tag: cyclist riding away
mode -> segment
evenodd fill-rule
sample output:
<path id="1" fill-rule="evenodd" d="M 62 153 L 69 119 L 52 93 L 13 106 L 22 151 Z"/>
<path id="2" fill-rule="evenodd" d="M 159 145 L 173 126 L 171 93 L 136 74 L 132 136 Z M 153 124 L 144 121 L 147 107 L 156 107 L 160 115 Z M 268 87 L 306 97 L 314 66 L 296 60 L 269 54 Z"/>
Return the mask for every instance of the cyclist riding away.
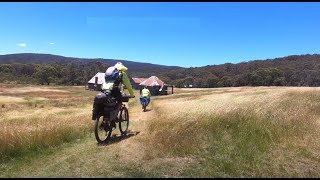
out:
<path id="1" fill-rule="evenodd" d="M 143 90 L 142 88 L 140 99 L 141 104 L 143 104 L 144 98 L 146 98 L 146 105 L 147 107 L 150 102 L 151 93 L 150 93 L 149 89 L 147 89 L 146 85 Z"/>
<path id="2" fill-rule="evenodd" d="M 103 93 L 100 93 L 95 96 L 94 113 L 92 119 L 95 119 L 96 111 L 96 106 L 95 104 L 100 103 L 106 99 L 110 107 L 115 107 L 116 111 L 112 111 L 112 116 L 110 113 L 110 118 L 114 119 L 118 113 L 121 107 L 122 103 L 122 98 L 125 94 L 124 95 L 122 84 L 124 84 L 128 90 L 131 97 L 134 97 L 134 93 L 132 87 L 132 86 L 126 73 L 126 71 L 129 69 L 120 62 L 119 62 L 115 64 L 115 65 L 108 68 L 105 73 L 105 80 L 102 85 L 101 89 Z"/>
<path id="3" fill-rule="evenodd" d="M 123 93 L 123 90 L 122 83 L 126 86 L 129 92 L 130 96 L 134 96 L 134 92 L 133 91 L 132 86 L 126 73 L 124 72 L 128 70 L 128 68 L 124 66 L 121 62 L 119 62 L 115 64 L 115 65 L 108 68 L 105 73 L 105 80 L 102 85 L 102 90 L 107 90 L 111 91 L 112 96 L 118 99 L 120 98 Z"/>

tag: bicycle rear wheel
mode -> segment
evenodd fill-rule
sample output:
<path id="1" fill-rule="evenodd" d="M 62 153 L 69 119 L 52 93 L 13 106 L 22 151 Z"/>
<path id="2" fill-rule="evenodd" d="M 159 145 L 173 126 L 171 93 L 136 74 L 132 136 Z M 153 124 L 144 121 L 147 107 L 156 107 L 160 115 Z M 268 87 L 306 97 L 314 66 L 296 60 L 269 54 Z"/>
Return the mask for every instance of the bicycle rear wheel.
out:
<path id="1" fill-rule="evenodd" d="M 111 124 L 109 120 L 104 120 L 103 116 L 98 116 L 95 121 L 95 136 L 98 143 L 106 143 L 110 138 L 112 132 L 112 128 Z"/>
<path id="2" fill-rule="evenodd" d="M 128 109 L 126 107 L 122 107 L 120 113 L 119 120 L 120 118 L 119 124 L 119 128 L 122 135 L 123 135 L 127 134 L 128 130 L 129 122 L 129 116 Z"/>
<path id="3" fill-rule="evenodd" d="M 143 109 L 145 113 L 146 111 L 146 100 L 144 100 L 143 105 Z"/>

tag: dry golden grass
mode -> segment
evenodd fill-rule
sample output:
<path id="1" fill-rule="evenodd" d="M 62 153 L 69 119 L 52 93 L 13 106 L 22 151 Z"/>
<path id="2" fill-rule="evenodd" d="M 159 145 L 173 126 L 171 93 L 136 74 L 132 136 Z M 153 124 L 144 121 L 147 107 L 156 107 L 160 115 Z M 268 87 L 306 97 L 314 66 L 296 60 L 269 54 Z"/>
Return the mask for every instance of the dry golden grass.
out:
<path id="1" fill-rule="evenodd" d="M 55 89 L 48 87 L 30 87 L 26 86 L 28 87 L 20 87 L 4 88 L 2 87 L 0 90 L 0 92 L 4 93 L 21 94 L 19 93 L 34 92 L 38 93 L 41 92 L 62 92 L 67 93 L 69 92 L 65 90 Z"/>
<path id="2" fill-rule="evenodd" d="M 31 151 L 57 145 L 67 142 L 80 137 L 92 131 L 93 124 L 91 120 L 92 106 L 92 102 L 87 100 L 92 100 L 96 92 L 83 92 L 83 89 L 78 87 L 58 87 L 62 89 L 55 89 L 56 87 L 43 87 L 39 86 L 21 87 L 18 85 L 5 85 L 1 84 L 1 90 L 0 103 L 5 105 L 0 109 L 1 113 L 0 118 L 0 152 L 2 159 L 8 157 L 14 157 L 25 152 Z"/>
<path id="3" fill-rule="evenodd" d="M 50 155 L 43 154 L 21 162 L 13 161 L 0 166 L 5 175 L 0 176 L 21 177 L 320 177 L 320 130 L 320 89 L 304 87 L 247 87 L 204 89 L 181 89 L 175 88 L 175 94 L 166 96 L 152 97 L 148 112 L 143 112 L 136 98 L 128 103 L 130 114 L 130 130 L 141 133 L 132 137 L 107 146 L 97 146 L 92 131 L 93 121 L 91 121 L 91 104 L 94 96 L 97 92 L 84 91 L 82 87 L 53 87 L 67 92 L 53 92 L 39 91 L 39 97 L 35 91 L 32 97 L 20 96 L 24 100 L 15 102 L 2 109 L 0 116 L 0 152 L 7 156 L 12 157 L 25 151 L 58 145 L 70 141 L 77 142 Z M 88 138 L 78 141 L 74 140 L 87 134 Z M 49 93 L 53 93 L 56 98 L 49 97 Z M 14 88 L 9 86 L 3 89 Z M 13 97 L 7 94 L 8 99 Z"/>
<path id="4" fill-rule="evenodd" d="M 153 105 L 156 112 L 156 118 L 150 123 L 148 128 L 150 135 L 146 141 L 147 157 L 191 157 L 195 156 L 199 159 L 203 158 L 202 165 L 193 168 L 197 170 L 186 171 L 184 175 L 188 177 L 314 177 L 320 177 L 320 147 L 318 143 L 320 139 L 319 127 L 320 113 L 320 88 L 278 87 L 242 87 L 238 88 L 192 89 L 182 89 L 176 90 L 176 94 L 166 97 L 159 97 Z"/>
<path id="5" fill-rule="evenodd" d="M 0 94 L 0 103 L 3 104 L 15 103 L 26 102 L 26 100 L 20 97 L 15 97 L 5 96 L 1 96 Z"/>

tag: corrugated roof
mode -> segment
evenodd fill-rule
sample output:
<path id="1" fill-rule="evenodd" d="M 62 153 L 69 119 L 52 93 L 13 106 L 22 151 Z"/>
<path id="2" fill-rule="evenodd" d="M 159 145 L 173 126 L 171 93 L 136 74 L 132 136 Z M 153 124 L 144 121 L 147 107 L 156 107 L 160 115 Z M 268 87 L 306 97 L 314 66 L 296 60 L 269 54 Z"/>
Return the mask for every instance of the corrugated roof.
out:
<path id="1" fill-rule="evenodd" d="M 98 82 L 96 83 L 101 84 L 105 81 L 104 76 L 105 78 L 105 73 L 98 72 L 97 74 L 88 81 L 88 83 L 95 83 L 95 77 L 98 77 Z"/>
<path id="2" fill-rule="evenodd" d="M 145 80 L 138 85 L 149 86 L 163 86 L 164 84 L 164 82 L 159 79 L 159 78 L 155 76 L 151 76 L 151 77 Z"/>
<path id="3" fill-rule="evenodd" d="M 148 78 L 132 78 L 132 80 L 136 83 L 140 84 L 142 82 Z"/>

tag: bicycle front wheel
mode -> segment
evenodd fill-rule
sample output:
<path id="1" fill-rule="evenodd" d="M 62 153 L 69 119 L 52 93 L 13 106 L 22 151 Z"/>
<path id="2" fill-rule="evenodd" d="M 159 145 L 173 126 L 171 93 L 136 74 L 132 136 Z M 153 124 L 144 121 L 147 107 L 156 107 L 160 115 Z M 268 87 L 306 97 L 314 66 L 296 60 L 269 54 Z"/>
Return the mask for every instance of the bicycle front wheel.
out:
<path id="1" fill-rule="evenodd" d="M 106 143 L 109 139 L 111 135 L 112 131 L 112 127 L 110 121 L 106 120 L 104 120 L 103 116 L 98 116 L 95 121 L 95 136 L 98 143 Z"/>
<path id="2" fill-rule="evenodd" d="M 127 134 L 128 130 L 129 122 L 129 116 L 128 109 L 125 107 L 123 107 L 120 112 L 120 116 L 119 127 L 121 134 L 123 135 Z"/>

